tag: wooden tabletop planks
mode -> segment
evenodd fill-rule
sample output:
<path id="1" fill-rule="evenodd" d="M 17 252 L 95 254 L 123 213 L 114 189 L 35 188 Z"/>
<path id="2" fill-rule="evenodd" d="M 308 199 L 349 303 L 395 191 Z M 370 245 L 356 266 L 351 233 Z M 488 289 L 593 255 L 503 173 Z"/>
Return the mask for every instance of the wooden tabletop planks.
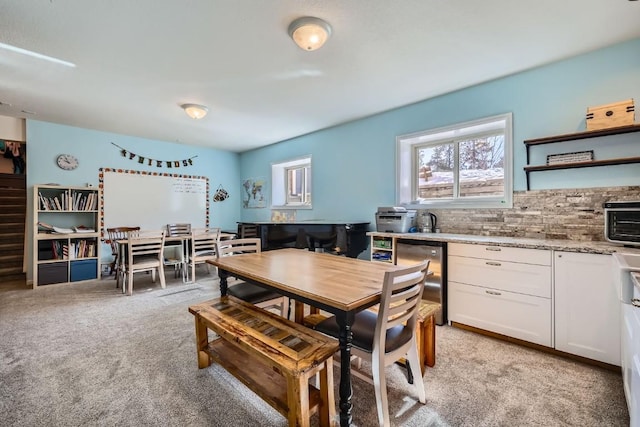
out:
<path id="1" fill-rule="evenodd" d="M 349 311 L 364 305 L 369 305 L 378 300 L 382 287 L 384 273 L 402 268 L 388 263 L 376 263 L 368 261 L 297 249 L 284 249 L 264 252 L 257 254 L 243 254 L 207 261 L 233 274 L 238 274 L 246 278 L 255 280 L 281 290 L 313 300 L 344 311 Z"/>

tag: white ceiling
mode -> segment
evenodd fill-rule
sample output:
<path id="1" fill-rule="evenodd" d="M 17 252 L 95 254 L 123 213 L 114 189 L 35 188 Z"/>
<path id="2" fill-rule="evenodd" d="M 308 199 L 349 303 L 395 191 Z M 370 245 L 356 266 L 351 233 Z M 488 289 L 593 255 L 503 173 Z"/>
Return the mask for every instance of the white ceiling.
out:
<path id="1" fill-rule="evenodd" d="M 77 64 L 75 69 L 0 48 L 0 103 L 0 115 L 20 117 L 147 138 L 241 152 L 398 107 L 613 44 L 640 37 L 640 2 L 624 0 L 306 0 L 100 0 L 0 0 L 0 42 Z M 300 16 L 322 17 L 332 25 L 333 35 L 322 49 L 308 53 L 298 48 L 287 35 L 288 23 Z M 191 102 L 207 105 L 211 111 L 203 120 L 190 119 L 178 105 Z"/>

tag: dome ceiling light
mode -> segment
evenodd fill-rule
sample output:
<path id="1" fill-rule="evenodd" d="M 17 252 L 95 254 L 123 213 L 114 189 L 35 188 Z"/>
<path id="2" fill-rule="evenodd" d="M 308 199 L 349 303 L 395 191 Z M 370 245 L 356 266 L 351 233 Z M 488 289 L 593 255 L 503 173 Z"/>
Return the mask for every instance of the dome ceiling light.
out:
<path id="1" fill-rule="evenodd" d="M 323 46 L 330 36 L 332 31 L 331 27 L 328 23 L 321 19 L 313 17 L 302 17 L 295 20 L 289 25 L 288 32 L 293 41 L 302 49 L 308 51 L 316 50 Z"/>

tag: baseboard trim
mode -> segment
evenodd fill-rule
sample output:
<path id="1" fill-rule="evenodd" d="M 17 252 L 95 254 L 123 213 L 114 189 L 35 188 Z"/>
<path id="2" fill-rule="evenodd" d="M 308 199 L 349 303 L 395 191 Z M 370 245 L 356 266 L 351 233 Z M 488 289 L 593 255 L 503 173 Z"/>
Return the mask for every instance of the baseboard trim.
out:
<path id="1" fill-rule="evenodd" d="M 556 349 L 533 343 L 475 327 L 452 321 L 450 326 L 473 332 L 493 338 L 512 343 L 544 352 L 594 366 L 596 366 L 608 370 L 617 372 L 621 374 L 621 367 L 603 362 L 575 355 L 557 350 Z"/>

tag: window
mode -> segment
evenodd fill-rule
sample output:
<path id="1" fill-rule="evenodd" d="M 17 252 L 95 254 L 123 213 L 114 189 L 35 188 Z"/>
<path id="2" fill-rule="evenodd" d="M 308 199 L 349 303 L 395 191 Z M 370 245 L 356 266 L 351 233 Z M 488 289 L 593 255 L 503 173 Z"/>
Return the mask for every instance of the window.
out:
<path id="1" fill-rule="evenodd" d="M 302 158 L 284 162 L 272 164 L 272 207 L 282 209 L 312 209 L 311 188 L 311 156 L 307 156 Z"/>
<path id="2" fill-rule="evenodd" d="M 398 203 L 404 206 L 415 208 L 479 208 L 512 207 L 512 136 L 511 113 L 437 129 L 399 136 L 397 140 L 397 187 Z"/>

